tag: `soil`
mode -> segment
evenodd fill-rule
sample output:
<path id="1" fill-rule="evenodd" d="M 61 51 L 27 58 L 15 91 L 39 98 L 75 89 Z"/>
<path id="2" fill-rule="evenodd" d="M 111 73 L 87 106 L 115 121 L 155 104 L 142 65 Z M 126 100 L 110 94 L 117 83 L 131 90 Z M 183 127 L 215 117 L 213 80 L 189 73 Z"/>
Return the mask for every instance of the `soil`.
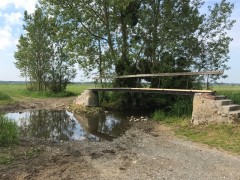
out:
<path id="1" fill-rule="evenodd" d="M 207 147 L 207 146 L 191 142 L 179 137 L 175 137 L 171 129 L 156 122 L 148 121 L 150 122 L 133 122 L 132 127 L 122 136 L 110 142 L 106 141 L 100 142 L 76 141 L 64 142 L 57 142 L 35 139 L 25 138 L 21 139 L 20 144 L 10 148 L 0 148 L 0 161 L 4 157 L 8 157 L 6 164 L 0 164 L 0 179 L 8 179 L 12 180 L 17 179 L 48 179 L 52 180 L 67 179 L 100 179 L 104 180 L 121 179 L 128 180 L 141 179 L 211 179 L 240 179 L 240 157 L 236 155 L 232 155 L 225 152 Z M 72 102 L 73 98 L 65 98 L 63 99 L 52 99 L 28 102 L 21 106 L 4 108 L 13 111 L 15 107 L 18 110 L 45 108 L 66 108 L 68 103 Z"/>
<path id="2" fill-rule="evenodd" d="M 39 99 L 30 99 L 22 101 L 21 100 L 17 103 L 6 105 L 0 105 L 0 112 L 12 112 L 27 111 L 33 109 L 55 109 L 57 110 L 64 109 L 69 106 L 69 104 L 73 102 L 76 97 L 70 97 L 66 98 L 57 98 Z"/>

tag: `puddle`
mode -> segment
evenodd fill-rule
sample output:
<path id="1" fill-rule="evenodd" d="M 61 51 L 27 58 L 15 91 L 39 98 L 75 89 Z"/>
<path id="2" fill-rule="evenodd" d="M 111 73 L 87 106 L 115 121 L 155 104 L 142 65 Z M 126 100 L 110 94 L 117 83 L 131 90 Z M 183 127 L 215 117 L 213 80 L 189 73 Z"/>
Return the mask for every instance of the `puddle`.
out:
<path id="1" fill-rule="evenodd" d="M 59 141 L 61 140 L 65 141 L 74 140 L 82 140 L 86 139 L 90 141 L 100 141 L 104 139 L 109 141 L 123 134 L 129 127 L 129 123 L 126 116 L 120 114 L 108 113 L 95 116 L 87 116 L 83 114 L 74 114 L 65 110 L 34 110 L 34 111 L 15 113 L 9 113 L 4 115 L 16 122 L 20 129 L 21 134 L 25 137 L 29 137 L 42 138 L 48 139 L 49 138 L 55 141 Z"/>

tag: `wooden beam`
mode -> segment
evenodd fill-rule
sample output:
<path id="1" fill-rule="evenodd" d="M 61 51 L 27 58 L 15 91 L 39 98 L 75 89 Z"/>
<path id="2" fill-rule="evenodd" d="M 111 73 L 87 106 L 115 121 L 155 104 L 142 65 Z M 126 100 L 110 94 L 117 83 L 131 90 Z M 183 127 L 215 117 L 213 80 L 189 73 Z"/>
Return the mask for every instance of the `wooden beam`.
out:
<path id="1" fill-rule="evenodd" d="M 188 95 L 194 95 L 196 93 L 210 93 L 210 94 L 214 93 L 214 91 L 208 90 L 197 90 L 179 89 L 172 89 L 154 88 L 91 88 L 93 89 L 88 89 L 90 90 L 100 92 L 106 91 L 123 92 L 130 92 L 147 93 L 152 93 L 167 94 L 171 94 Z"/>
<path id="2" fill-rule="evenodd" d="M 93 78 L 95 79 L 115 79 L 128 78 L 132 78 L 149 77 L 165 77 L 182 76 L 188 76 L 205 75 L 221 75 L 225 72 L 223 71 L 206 71 L 204 72 L 186 72 L 170 73 L 165 73 L 149 74 L 139 74 L 131 75 L 115 76 L 110 76 L 98 77 Z"/>

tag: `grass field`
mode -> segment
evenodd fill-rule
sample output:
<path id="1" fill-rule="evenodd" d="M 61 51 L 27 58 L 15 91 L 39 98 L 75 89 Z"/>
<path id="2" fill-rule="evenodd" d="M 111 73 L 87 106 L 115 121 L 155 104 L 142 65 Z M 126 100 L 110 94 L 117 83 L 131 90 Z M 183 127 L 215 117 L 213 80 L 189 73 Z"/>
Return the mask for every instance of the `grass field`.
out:
<path id="1" fill-rule="evenodd" d="M 71 84 L 67 86 L 67 88 L 66 92 L 58 94 L 50 93 L 51 92 L 46 92 L 30 91 L 26 89 L 26 85 L 22 84 L 0 84 L 0 103 L 9 103 L 20 100 L 25 100 L 35 98 L 44 98 L 59 97 L 76 96 L 82 93 L 83 91 L 84 90 L 88 88 L 94 87 L 94 85 L 92 84 Z"/>
<path id="2" fill-rule="evenodd" d="M 240 104 L 240 85 L 230 86 L 224 85 L 226 86 L 214 86 L 213 89 L 214 90 L 218 93 L 217 94 L 221 95 L 225 95 L 228 98 L 232 100 L 237 104 Z"/>
<path id="3" fill-rule="evenodd" d="M 78 95 L 79 95 L 85 90 L 89 88 L 94 88 L 94 84 L 71 84 L 67 86 L 67 92 L 70 92 L 77 96 Z"/>

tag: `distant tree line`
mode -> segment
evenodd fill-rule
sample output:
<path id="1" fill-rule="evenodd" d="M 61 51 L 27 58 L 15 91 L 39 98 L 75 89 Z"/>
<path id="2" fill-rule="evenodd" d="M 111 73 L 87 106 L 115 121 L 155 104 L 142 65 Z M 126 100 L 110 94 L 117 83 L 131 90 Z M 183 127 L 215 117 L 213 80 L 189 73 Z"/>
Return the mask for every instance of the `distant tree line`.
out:
<path id="1" fill-rule="evenodd" d="M 39 0 L 39 4 L 36 9 L 35 13 L 31 14 L 25 13 L 24 20 L 25 22 L 24 27 L 25 33 L 20 38 L 15 55 L 17 68 L 19 68 L 22 76 L 28 77 L 38 90 L 42 90 L 49 89 L 55 92 L 64 90 L 67 84 L 75 75 L 74 64 L 78 63 L 81 69 L 85 71 L 86 75 L 97 72 L 99 76 L 114 75 L 122 75 L 148 73 L 179 72 L 192 71 L 227 70 L 229 67 L 225 64 L 228 62 L 229 44 L 232 39 L 227 35 L 227 31 L 231 29 L 235 21 L 230 18 L 234 5 L 224 0 L 220 1 L 209 8 L 205 15 L 199 11 L 204 5 L 204 0 L 82 0 Z M 187 79 L 183 77 L 177 78 L 145 78 L 144 80 L 150 83 L 152 87 L 175 88 L 192 88 L 196 78 Z M 118 79 L 113 82 L 115 86 L 126 87 L 136 87 L 141 86 L 140 79 Z M 221 76 L 212 76 L 208 78 L 215 80 Z"/>

